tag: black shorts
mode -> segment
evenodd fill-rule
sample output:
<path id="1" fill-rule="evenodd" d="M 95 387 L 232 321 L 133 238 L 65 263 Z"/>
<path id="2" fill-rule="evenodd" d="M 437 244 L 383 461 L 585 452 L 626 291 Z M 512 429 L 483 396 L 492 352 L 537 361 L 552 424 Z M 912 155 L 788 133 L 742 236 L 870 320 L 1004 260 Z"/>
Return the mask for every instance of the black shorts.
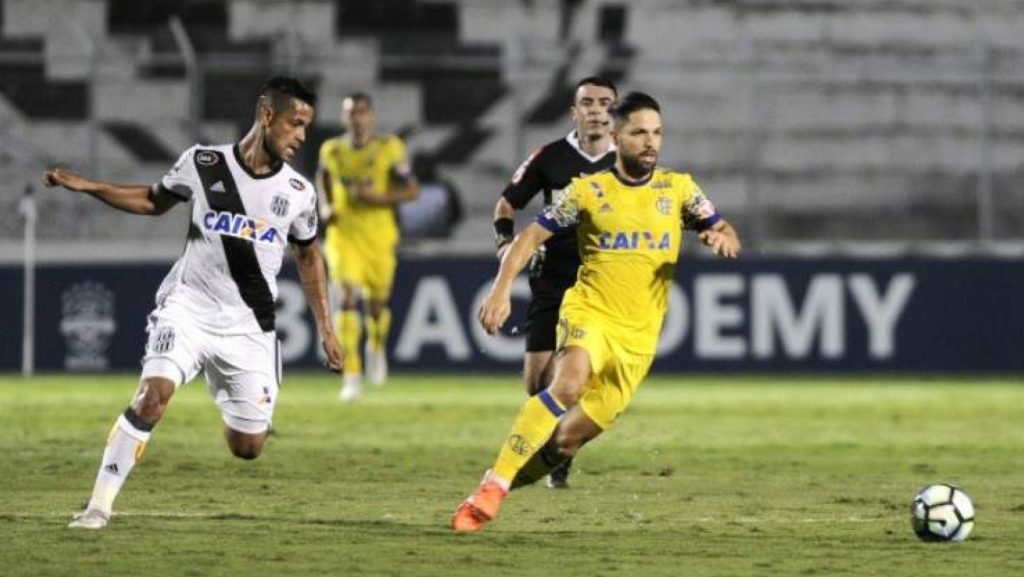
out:
<path id="1" fill-rule="evenodd" d="M 532 297 L 527 309 L 527 318 L 524 326 L 526 334 L 526 352 L 533 352 L 555 351 L 556 342 L 556 331 L 559 315 L 559 311 L 565 291 L 572 286 L 575 279 L 566 279 L 554 280 L 541 277 L 530 280 Z"/>

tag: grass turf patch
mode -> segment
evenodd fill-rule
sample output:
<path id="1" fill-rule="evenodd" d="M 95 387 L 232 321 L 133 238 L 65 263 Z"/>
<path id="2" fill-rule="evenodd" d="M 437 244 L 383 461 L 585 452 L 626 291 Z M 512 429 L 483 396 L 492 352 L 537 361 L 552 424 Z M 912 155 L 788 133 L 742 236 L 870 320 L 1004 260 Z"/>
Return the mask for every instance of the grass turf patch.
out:
<path id="1" fill-rule="evenodd" d="M 450 514 L 491 463 L 524 396 L 515 378 L 396 376 L 384 388 L 371 388 L 361 404 L 346 406 L 336 403 L 337 381 L 327 376 L 290 374 L 281 392 L 273 436 L 263 457 L 251 463 L 232 458 L 223 441 L 219 414 L 199 380 L 179 392 L 115 505 L 116 515 L 106 531 L 69 531 L 64 525 L 88 498 L 107 432 L 133 392 L 136 376 L 51 376 L 32 379 L 0 378 L 0 455 L 0 525 L 4 526 L 0 565 L 10 575 L 448 575 L 762 575 L 1018 575 L 1024 572 L 1024 557 L 1017 546 L 1024 531 L 1024 486 L 1019 482 L 1024 443 L 1024 381 L 1005 380 L 714 377 L 706 378 L 654 377 L 643 385 L 634 404 L 615 427 L 581 452 L 567 492 L 532 486 L 512 494 L 498 519 L 478 535 L 452 535 L 445 526 Z M 956 545 L 919 543 L 909 528 L 909 502 L 919 488 L 938 481 L 962 484 L 978 505 L 978 524 L 970 540 Z"/>

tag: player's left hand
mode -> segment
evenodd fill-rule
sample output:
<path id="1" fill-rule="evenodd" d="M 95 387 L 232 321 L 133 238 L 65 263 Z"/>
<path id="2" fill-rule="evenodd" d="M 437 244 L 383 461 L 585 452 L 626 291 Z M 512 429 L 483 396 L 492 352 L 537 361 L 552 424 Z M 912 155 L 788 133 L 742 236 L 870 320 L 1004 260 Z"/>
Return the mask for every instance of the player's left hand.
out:
<path id="1" fill-rule="evenodd" d="M 713 253 L 719 256 L 727 258 L 736 258 L 740 250 L 740 245 L 739 241 L 735 236 L 714 230 L 706 230 L 698 234 L 699 240 L 712 249 Z"/>
<path id="2" fill-rule="evenodd" d="M 337 373 L 341 373 L 344 366 L 344 354 L 339 345 L 337 339 L 333 333 L 324 337 L 322 341 L 322 347 L 325 353 L 327 359 L 325 365 L 331 371 Z"/>

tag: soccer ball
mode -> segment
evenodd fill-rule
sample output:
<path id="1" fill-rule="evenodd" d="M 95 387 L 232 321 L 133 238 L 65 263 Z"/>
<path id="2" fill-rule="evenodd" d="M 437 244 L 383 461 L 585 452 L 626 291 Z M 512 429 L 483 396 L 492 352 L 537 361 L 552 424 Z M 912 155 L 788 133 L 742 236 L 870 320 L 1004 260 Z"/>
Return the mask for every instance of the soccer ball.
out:
<path id="1" fill-rule="evenodd" d="M 948 484 L 937 484 L 928 486 L 918 493 L 911 505 L 911 521 L 914 532 L 921 539 L 927 541 L 964 541 L 973 531 L 975 515 L 973 502 L 961 488 Z"/>

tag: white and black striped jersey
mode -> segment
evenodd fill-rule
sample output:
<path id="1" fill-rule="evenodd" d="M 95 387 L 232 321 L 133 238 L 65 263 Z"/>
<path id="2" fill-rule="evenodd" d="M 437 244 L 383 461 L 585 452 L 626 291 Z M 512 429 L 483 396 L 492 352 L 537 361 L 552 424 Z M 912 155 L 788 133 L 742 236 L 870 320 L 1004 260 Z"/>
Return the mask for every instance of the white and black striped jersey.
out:
<path id="1" fill-rule="evenodd" d="M 185 249 L 161 284 L 156 297 L 158 307 L 173 303 L 183 306 L 212 331 L 221 334 L 241 334 L 272 331 L 275 326 L 276 281 L 287 243 L 307 244 L 315 241 L 317 232 L 316 193 L 311 183 L 283 161 L 266 174 L 255 175 L 242 161 L 238 144 L 215 146 L 195 146 L 187 150 L 156 186 L 157 194 L 170 195 L 181 201 L 191 201 L 191 215 Z"/>

